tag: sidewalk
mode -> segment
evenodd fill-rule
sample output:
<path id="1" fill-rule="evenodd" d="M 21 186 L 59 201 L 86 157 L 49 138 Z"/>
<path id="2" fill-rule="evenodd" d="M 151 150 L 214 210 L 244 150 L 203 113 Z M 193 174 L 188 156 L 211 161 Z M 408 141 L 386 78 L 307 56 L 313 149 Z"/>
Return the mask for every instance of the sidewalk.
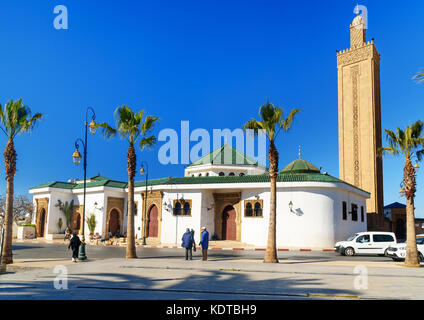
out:
<path id="1" fill-rule="evenodd" d="M 424 299 L 424 285 L 422 281 L 424 268 L 406 268 L 394 263 L 358 261 L 354 264 L 346 264 L 287 259 L 281 259 L 279 264 L 265 264 L 260 260 L 223 260 L 218 258 L 202 262 L 197 255 L 192 262 L 177 258 L 115 259 L 69 263 L 59 271 L 55 270 L 52 265 L 46 268 L 1 275 L 0 292 L 0 299 L 151 299 L 156 300 L 171 299 L 306 299 Z M 60 274 L 66 276 L 68 290 L 55 290 L 54 284 Z M 367 286 L 358 288 L 358 277 L 362 277 L 359 282 Z M 355 271 L 359 265 L 362 274 Z"/>
<path id="2" fill-rule="evenodd" d="M 264 247 L 260 247 L 237 242 L 233 241 L 209 241 L 209 250 L 215 250 L 254 251 L 264 251 L 267 249 Z M 312 252 L 320 251 L 323 252 L 330 252 L 334 251 L 334 248 L 329 248 L 313 247 L 309 248 L 303 247 L 280 247 L 276 249 L 279 251 L 289 251 Z M 67 244 L 67 241 L 59 240 L 47 240 L 37 238 L 39 239 L 17 240 L 16 239 L 12 242 L 17 243 L 28 243 L 51 244 Z M 140 240 L 137 240 L 136 245 L 137 247 L 154 248 L 172 248 L 179 249 L 183 248 L 179 245 L 173 244 L 150 244 L 142 245 Z M 91 245 L 107 246 L 106 242 L 94 241 L 92 242 L 87 242 L 86 245 L 93 246 Z M 118 241 L 111 241 L 111 246 L 126 246 L 126 243 Z M 200 246 L 197 246 L 197 249 L 200 250 Z"/>

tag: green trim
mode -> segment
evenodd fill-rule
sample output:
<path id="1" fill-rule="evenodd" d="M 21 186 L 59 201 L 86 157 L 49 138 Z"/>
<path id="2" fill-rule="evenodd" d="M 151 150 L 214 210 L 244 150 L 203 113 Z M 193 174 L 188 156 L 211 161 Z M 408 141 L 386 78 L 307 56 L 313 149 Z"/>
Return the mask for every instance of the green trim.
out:
<path id="1" fill-rule="evenodd" d="M 270 178 L 268 174 L 262 174 L 260 175 L 228 176 L 212 176 L 190 177 L 172 177 L 148 180 L 146 186 L 159 186 L 197 184 L 220 184 L 231 183 L 235 184 L 246 183 L 270 183 Z M 288 172 L 286 173 L 280 173 L 277 177 L 277 182 L 313 182 L 336 183 L 342 183 L 360 191 L 370 194 L 370 193 L 344 181 L 330 175 L 317 172 Z M 98 187 L 102 186 L 123 189 L 127 188 L 128 183 L 112 180 L 101 180 L 86 183 L 86 188 Z M 69 189 L 81 189 L 85 185 L 82 183 L 76 184 L 60 182 L 51 182 L 29 189 L 32 190 L 48 187 L 52 188 Z M 145 181 L 136 181 L 133 187 L 144 187 L 146 183 Z"/>
<path id="2" fill-rule="evenodd" d="M 190 164 L 186 167 L 191 167 L 201 165 L 210 164 L 239 165 L 252 165 L 261 167 L 265 168 L 265 166 L 260 164 L 255 160 L 247 156 L 231 146 L 226 144 L 221 146 L 210 153 L 204 156 Z M 229 164 L 228 159 L 223 156 L 227 155 L 228 158 L 228 153 L 232 156 Z"/>

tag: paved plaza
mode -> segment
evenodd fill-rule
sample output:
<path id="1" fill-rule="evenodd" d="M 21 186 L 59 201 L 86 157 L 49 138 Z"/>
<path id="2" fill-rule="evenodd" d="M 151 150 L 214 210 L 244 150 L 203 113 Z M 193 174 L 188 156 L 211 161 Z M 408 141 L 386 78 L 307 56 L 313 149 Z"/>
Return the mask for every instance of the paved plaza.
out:
<path id="1" fill-rule="evenodd" d="M 34 248 L 17 248 L 14 264 L 8 266 L 8 272 L 0 276 L 0 299 L 139 299 L 149 300 L 200 299 L 216 300 L 259 299 L 347 299 L 351 300 L 366 299 L 424 299 L 424 284 L 422 280 L 424 268 L 407 268 L 384 257 L 342 257 L 332 252 L 292 254 L 288 252 L 279 253 L 280 264 L 266 264 L 262 262 L 263 252 L 211 252 L 209 261 L 202 261 L 198 252 L 192 261 L 184 261 L 182 249 L 161 249 L 138 251 L 139 259 L 128 260 L 121 258 L 124 248 L 114 248 L 90 247 L 91 259 L 84 262 L 72 263 L 67 255 L 60 256 L 55 252 L 54 247 L 60 252 L 66 247 L 56 245 L 44 246 L 38 245 L 41 249 L 48 250 L 52 253 L 47 259 L 25 254 L 24 250 L 35 253 Z"/>

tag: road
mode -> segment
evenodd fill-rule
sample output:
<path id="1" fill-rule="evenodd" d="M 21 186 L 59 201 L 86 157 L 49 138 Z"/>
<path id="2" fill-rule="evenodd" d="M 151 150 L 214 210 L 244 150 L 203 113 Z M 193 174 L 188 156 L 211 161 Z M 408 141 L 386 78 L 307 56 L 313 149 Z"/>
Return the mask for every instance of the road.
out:
<path id="1" fill-rule="evenodd" d="M 71 251 L 68 251 L 66 244 L 61 245 L 55 244 L 48 244 L 16 243 L 13 246 L 13 251 L 14 259 L 44 258 L 47 259 L 62 259 L 67 258 L 71 259 Z M 309 252 L 297 251 L 278 251 L 278 257 L 281 261 L 297 259 L 296 260 L 331 262 L 332 261 L 361 261 L 382 262 L 393 261 L 390 258 L 377 256 L 360 256 L 346 257 L 334 252 L 329 252 L 313 251 Z M 238 250 L 208 250 L 208 256 L 210 260 L 221 261 L 238 259 L 243 260 L 262 260 L 264 256 L 264 251 Z M 101 246 L 87 246 L 86 251 L 87 257 L 93 260 L 115 258 L 125 258 L 125 247 Z M 184 257 L 184 249 L 152 248 L 137 248 L 137 256 L 140 258 L 173 258 Z M 194 255 L 193 259 L 201 259 L 201 252 L 198 251 Z"/>

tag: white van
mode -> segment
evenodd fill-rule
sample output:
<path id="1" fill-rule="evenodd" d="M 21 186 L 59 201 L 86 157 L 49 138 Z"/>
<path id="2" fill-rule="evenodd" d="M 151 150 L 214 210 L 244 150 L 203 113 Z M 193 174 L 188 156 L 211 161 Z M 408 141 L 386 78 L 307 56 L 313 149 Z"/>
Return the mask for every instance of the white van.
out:
<path id="1" fill-rule="evenodd" d="M 335 244 L 335 251 L 343 255 L 349 256 L 367 254 L 387 255 L 387 250 L 389 246 L 397 243 L 396 237 L 394 233 L 390 232 L 361 232 L 352 235 L 345 241 L 340 241 Z"/>

